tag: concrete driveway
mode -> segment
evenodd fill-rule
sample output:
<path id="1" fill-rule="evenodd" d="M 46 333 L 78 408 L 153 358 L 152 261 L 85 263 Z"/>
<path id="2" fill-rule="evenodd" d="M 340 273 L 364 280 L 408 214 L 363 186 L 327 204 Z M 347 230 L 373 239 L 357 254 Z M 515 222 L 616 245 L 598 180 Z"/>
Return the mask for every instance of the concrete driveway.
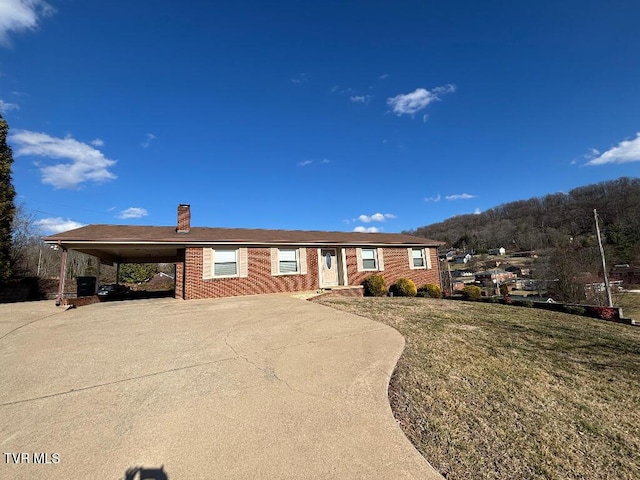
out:
<path id="1" fill-rule="evenodd" d="M 65 311 L 48 301 L 0 306 L 0 479 L 114 479 L 143 477 L 126 471 L 133 468 L 160 469 L 144 478 L 179 480 L 186 479 L 292 479 L 311 478 L 378 479 L 441 478 L 410 444 L 395 422 L 388 403 L 386 390 L 389 377 L 405 343 L 401 335 L 391 328 L 363 318 L 284 295 L 261 296 L 188 302 L 170 299 L 130 301 L 98 304 Z"/>

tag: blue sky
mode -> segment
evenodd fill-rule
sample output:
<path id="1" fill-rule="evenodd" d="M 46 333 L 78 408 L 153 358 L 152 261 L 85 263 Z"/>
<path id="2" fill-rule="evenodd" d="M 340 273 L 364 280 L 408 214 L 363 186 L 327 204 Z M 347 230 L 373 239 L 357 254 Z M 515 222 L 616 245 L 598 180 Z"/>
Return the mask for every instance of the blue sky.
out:
<path id="1" fill-rule="evenodd" d="M 454 215 L 483 211 L 499 204 L 625 176 L 638 176 L 640 161 L 640 1 L 505 1 L 244 1 L 0 0 L 0 108 L 11 129 L 17 202 L 36 218 L 44 234 L 90 223 L 175 225 L 177 204 L 191 203 L 192 225 L 206 226 L 396 232 L 437 222 Z"/>

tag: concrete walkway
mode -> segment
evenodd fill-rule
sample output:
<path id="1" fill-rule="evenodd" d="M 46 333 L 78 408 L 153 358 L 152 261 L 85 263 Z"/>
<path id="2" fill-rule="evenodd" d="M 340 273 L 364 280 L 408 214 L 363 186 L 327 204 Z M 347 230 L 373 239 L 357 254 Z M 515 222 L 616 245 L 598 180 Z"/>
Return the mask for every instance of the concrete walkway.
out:
<path id="1" fill-rule="evenodd" d="M 397 426 L 388 403 L 386 391 L 389 377 L 405 343 L 401 335 L 387 326 L 282 294 L 188 302 L 170 299 L 116 302 L 93 305 L 65 311 L 48 302 L 0 305 L 0 479 L 122 479 L 131 467 L 161 468 L 167 479 L 419 479 L 441 478 L 416 451 Z M 30 463 L 16 463 L 17 453 L 26 453 Z M 39 460 L 49 460 L 50 464 L 33 464 L 34 452 Z"/>

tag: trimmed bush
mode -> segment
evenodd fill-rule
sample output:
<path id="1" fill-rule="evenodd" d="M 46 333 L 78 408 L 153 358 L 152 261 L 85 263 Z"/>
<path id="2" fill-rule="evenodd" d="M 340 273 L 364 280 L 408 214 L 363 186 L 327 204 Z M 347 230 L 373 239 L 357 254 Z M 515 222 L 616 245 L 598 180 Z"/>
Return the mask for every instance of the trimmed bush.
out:
<path id="1" fill-rule="evenodd" d="M 384 278 L 380 275 L 371 275 L 363 281 L 364 293 L 365 296 L 383 296 L 387 293 L 386 284 Z"/>
<path id="2" fill-rule="evenodd" d="M 578 306 L 568 305 L 564 305 L 563 308 L 565 312 L 572 314 L 579 315 L 583 315 L 586 313 L 586 309 L 584 307 Z"/>
<path id="3" fill-rule="evenodd" d="M 514 306 L 518 306 L 523 307 L 530 308 L 534 307 L 534 302 L 529 300 L 517 300 L 513 301 L 513 303 Z"/>
<path id="4" fill-rule="evenodd" d="M 426 284 L 418 289 L 418 295 L 421 296 L 433 298 L 442 298 L 442 292 L 440 286 L 435 284 Z"/>
<path id="5" fill-rule="evenodd" d="M 473 285 L 468 285 L 463 288 L 462 293 L 465 298 L 469 300 L 480 300 L 482 295 L 481 294 L 481 288 L 477 286 Z"/>
<path id="6" fill-rule="evenodd" d="M 415 283 L 411 279 L 405 278 L 400 278 L 394 285 L 393 293 L 398 296 L 414 297 L 417 293 L 417 289 Z"/>

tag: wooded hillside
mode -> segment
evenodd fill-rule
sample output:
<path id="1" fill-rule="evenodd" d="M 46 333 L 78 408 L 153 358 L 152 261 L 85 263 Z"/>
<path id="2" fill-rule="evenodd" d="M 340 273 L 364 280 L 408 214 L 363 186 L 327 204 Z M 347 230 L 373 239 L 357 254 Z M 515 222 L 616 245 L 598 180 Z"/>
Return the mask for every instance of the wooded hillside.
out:
<path id="1" fill-rule="evenodd" d="M 567 193 L 550 194 L 543 197 L 506 203 L 479 214 L 460 215 L 436 224 L 420 227 L 408 233 L 446 242 L 451 247 L 474 249 L 480 253 L 489 249 L 502 246 L 509 250 L 536 250 L 570 245 L 586 247 L 592 245 L 595 240 L 595 232 L 593 210 L 597 209 L 601 223 L 601 229 L 608 247 L 607 255 L 614 263 L 625 263 L 640 262 L 640 178 L 624 178 L 576 188 Z"/>

